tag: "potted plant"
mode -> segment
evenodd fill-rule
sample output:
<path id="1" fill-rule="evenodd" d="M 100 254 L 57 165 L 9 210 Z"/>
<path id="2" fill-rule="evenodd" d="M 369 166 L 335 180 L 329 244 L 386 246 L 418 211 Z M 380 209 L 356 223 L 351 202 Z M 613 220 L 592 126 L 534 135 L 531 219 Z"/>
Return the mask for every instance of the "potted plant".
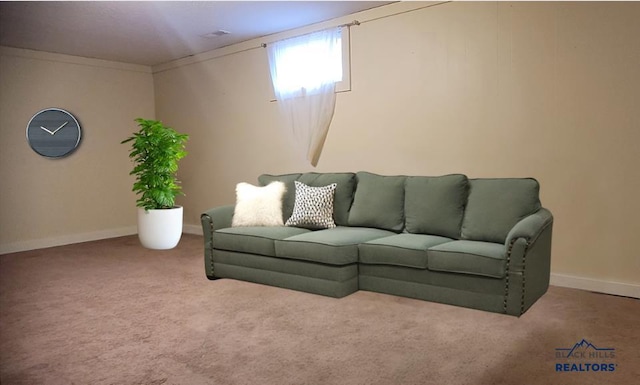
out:
<path id="1" fill-rule="evenodd" d="M 139 130 L 130 137 L 122 141 L 122 144 L 131 142 L 129 157 L 136 163 L 130 174 L 137 176 L 132 190 L 140 196 L 137 200 L 138 212 L 138 236 L 143 246 L 152 249 L 171 249 L 177 245 L 182 233 L 183 207 L 175 205 L 175 199 L 177 195 L 182 194 L 180 183 L 177 178 L 178 161 L 187 155 L 185 145 L 189 135 L 177 133 L 173 128 L 166 126 L 160 121 L 139 118 L 134 120 L 138 123 Z"/>

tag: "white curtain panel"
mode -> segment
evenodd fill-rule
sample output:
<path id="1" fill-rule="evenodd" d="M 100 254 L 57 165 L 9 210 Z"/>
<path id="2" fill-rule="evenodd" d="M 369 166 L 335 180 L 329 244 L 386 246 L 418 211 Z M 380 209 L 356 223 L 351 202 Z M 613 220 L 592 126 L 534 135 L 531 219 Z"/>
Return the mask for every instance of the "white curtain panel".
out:
<path id="1" fill-rule="evenodd" d="M 338 27 L 269 44 L 267 48 L 272 80 L 277 101 L 286 125 L 299 151 L 313 166 L 317 165 L 334 113 L 336 100 L 335 83 L 342 79 L 342 67 L 341 28 Z"/>

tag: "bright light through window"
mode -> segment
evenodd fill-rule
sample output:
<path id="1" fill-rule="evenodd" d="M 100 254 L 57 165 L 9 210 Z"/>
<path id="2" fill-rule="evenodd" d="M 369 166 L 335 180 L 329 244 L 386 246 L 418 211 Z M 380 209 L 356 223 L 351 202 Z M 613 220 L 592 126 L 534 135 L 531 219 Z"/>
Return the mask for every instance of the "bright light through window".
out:
<path id="1" fill-rule="evenodd" d="M 277 77 L 274 82 L 275 94 L 286 95 L 298 93 L 303 89 L 307 93 L 319 88 L 323 84 L 330 82 L 334 83 L 342 81 L 343 77 L 342 69 L 343 65 L 342 56 L 342 41 L 340 34 L 335 34 L 328 39 L 325 33 L 314 34 L 284 41 L 277 49 L 275 54 Z"/>

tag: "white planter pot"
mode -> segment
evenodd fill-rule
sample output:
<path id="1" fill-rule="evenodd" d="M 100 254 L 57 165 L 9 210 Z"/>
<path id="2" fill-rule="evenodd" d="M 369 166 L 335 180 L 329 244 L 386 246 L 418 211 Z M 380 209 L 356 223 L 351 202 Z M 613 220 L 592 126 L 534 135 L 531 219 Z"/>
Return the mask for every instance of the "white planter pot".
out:
<path id="1" fill-rule="evenodd" d="M 139 239 L 142 245 L 147 248 L 161 250 L 171 249 L 177 246 L 182 234 L 183 216 L 183 207 L 177 206 L 171 209 L 161 209 L 144 211 L 144 208 L 138 208 L 138 233 Z"/>

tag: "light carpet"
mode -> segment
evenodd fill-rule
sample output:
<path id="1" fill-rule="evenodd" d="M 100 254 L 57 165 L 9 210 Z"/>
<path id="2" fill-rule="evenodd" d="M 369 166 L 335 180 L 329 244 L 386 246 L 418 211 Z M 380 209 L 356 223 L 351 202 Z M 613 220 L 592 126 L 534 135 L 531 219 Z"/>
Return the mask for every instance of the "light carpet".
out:
<path id="1" fill-rule="evenodd" d="M 176 250 L 153 251 L 142 248 L 135 237 L 124 237 L 4 255 L 0 256 L 0 384 L 261 384 L 294 385 L 311 384 L 637 384 L 640 377 L 640 300 L 553 287 L 521 318 L 363 291 L 338 299 L 226 279 L 210 281 L 204 276 L 202 236 L 185 235 Z M 582 341 L 571 358 L 561 357 Z M 607 371 L 593 370 L 595 364 L 606 364 Z"/>

